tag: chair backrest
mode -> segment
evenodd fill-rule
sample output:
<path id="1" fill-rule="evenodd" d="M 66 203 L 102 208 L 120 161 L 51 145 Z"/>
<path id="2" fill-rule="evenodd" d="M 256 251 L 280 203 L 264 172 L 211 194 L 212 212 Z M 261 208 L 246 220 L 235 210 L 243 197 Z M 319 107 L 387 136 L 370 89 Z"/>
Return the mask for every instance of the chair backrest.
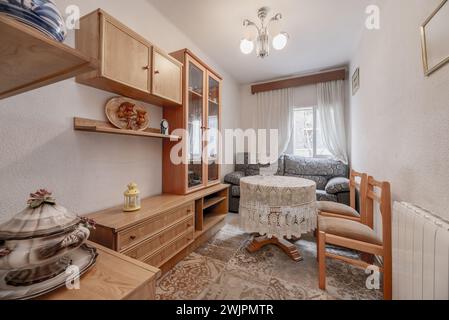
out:
<path id="1" fill-rule="evenodd" d="M 368 185 L 366 206 L 366 210 L 367 224 L 370 228 L 374 229 L 374 204 L 378 202 L 382 220 L 382 236 L 383 242 L 385 247 L 391 247 L 391 190 L 389 182 L 382 182 L 375 180 L 371 175 L 368 179 Z"/>
<path id="2" fill-rule="evenodd" d="M 366 220 L 366 197 L 368 186 L 368 175 L 365 173 L 360 173 L 356 171 L 351 169 L 350 174 L 350 181 L 349 185 L 350 191 L 350 206 L 355 210 L 357 210 L 356 205 L 357 207 L 357 202 L 356 198 L 358 193 L 359 199 L 359 205 L 360 209 L 359 211 L 361 218 L 363 224 Z"/>

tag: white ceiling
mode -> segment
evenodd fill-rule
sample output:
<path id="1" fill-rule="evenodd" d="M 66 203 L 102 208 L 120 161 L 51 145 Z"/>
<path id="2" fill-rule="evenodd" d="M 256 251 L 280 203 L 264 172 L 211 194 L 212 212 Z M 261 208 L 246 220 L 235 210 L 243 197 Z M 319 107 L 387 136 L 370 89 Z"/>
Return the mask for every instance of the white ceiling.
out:
<path id="1" fill-rule="evenodd" d="M 250 83 L 344 65 L 348 63 L 365 18 L 365 9 L 370 0 L 148 0 L 158 10 L 188 36 L 212 59 L 216 62 L 240 83 Z M 270 6 L 272 15 L 278 12 L 283 14 L 281 29 L 289 33 L 290 37 L 289 43 L 285 49 L 281 51 L 272 50 L 270 56 L 265 59 L 256 58 L 255 53 L 244 55 L 239 50 L 240 39 L 245 35 L 245 28 L 241 25 L 245 18 L 258 22 L 257 9 L 263 6 Z"/>

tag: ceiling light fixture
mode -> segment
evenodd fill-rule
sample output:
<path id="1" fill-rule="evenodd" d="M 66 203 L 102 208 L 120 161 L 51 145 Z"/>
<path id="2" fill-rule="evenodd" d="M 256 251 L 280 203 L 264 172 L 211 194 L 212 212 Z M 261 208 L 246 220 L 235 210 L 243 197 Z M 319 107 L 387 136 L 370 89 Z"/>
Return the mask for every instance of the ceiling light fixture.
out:
<path id="1" fill-rule="evenodd" d="M 256 53 L 258 57 L 263 58 L 267 57 L 270 52 L 270 36 L 268 28 L 271 22 L 276 22 L 282 20 L 282 16 L 279 12 L 275 15 L 266 23 L 265 22 L 266 19 L 270 10 L 268 7 L 263 7 L 258 10 L 258 16 L 261 21 L 260 26 L 253 22 L 247 19 L 243 20 L 243 26 L 246 27 L 252 26 L 256 28 L 257 32 L 257 35 L 255 39 L 251 39 L 250 37 L 246 37 L 241 40 L 240 47 L 241 52 L 245 54 L 250 54 L 253 50 L 256 45 Z M 285 32 L 281 32 L 272 38 L 272 42 L 273 48 L 277 50 L 281 50 L 285 48 L 287 44 L 289 39 L 289 35 Z"/>

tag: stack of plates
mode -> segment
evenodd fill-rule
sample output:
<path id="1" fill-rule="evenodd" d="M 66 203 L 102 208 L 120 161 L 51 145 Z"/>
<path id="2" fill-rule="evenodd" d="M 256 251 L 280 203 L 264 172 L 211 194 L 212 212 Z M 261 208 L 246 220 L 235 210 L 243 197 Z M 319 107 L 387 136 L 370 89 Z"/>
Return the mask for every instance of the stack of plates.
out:
<path id="1" fill-rule="evenodd" d="M 50 37 L 58 41 L 63 42 L 67 34 L 67 32 L 63 18 L 56 6 L 51 0 L 0 0 L 0 12 L 9 16 L 17 20 L 33 27 Z"/>

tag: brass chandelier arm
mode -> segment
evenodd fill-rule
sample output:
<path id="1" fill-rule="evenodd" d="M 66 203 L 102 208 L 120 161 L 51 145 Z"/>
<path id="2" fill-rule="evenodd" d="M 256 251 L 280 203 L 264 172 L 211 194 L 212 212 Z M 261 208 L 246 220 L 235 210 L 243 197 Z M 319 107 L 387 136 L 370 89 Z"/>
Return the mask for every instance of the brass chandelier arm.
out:
<path id="1" fill-rule="evenodd" d="M 243 26 L 245 27 L 254 26 L 257 30 L 259 35 L 261 33 L 261 29 L 257 26 L 257 24 L 247 19 L 245 19 L 243 23 Z"/>

